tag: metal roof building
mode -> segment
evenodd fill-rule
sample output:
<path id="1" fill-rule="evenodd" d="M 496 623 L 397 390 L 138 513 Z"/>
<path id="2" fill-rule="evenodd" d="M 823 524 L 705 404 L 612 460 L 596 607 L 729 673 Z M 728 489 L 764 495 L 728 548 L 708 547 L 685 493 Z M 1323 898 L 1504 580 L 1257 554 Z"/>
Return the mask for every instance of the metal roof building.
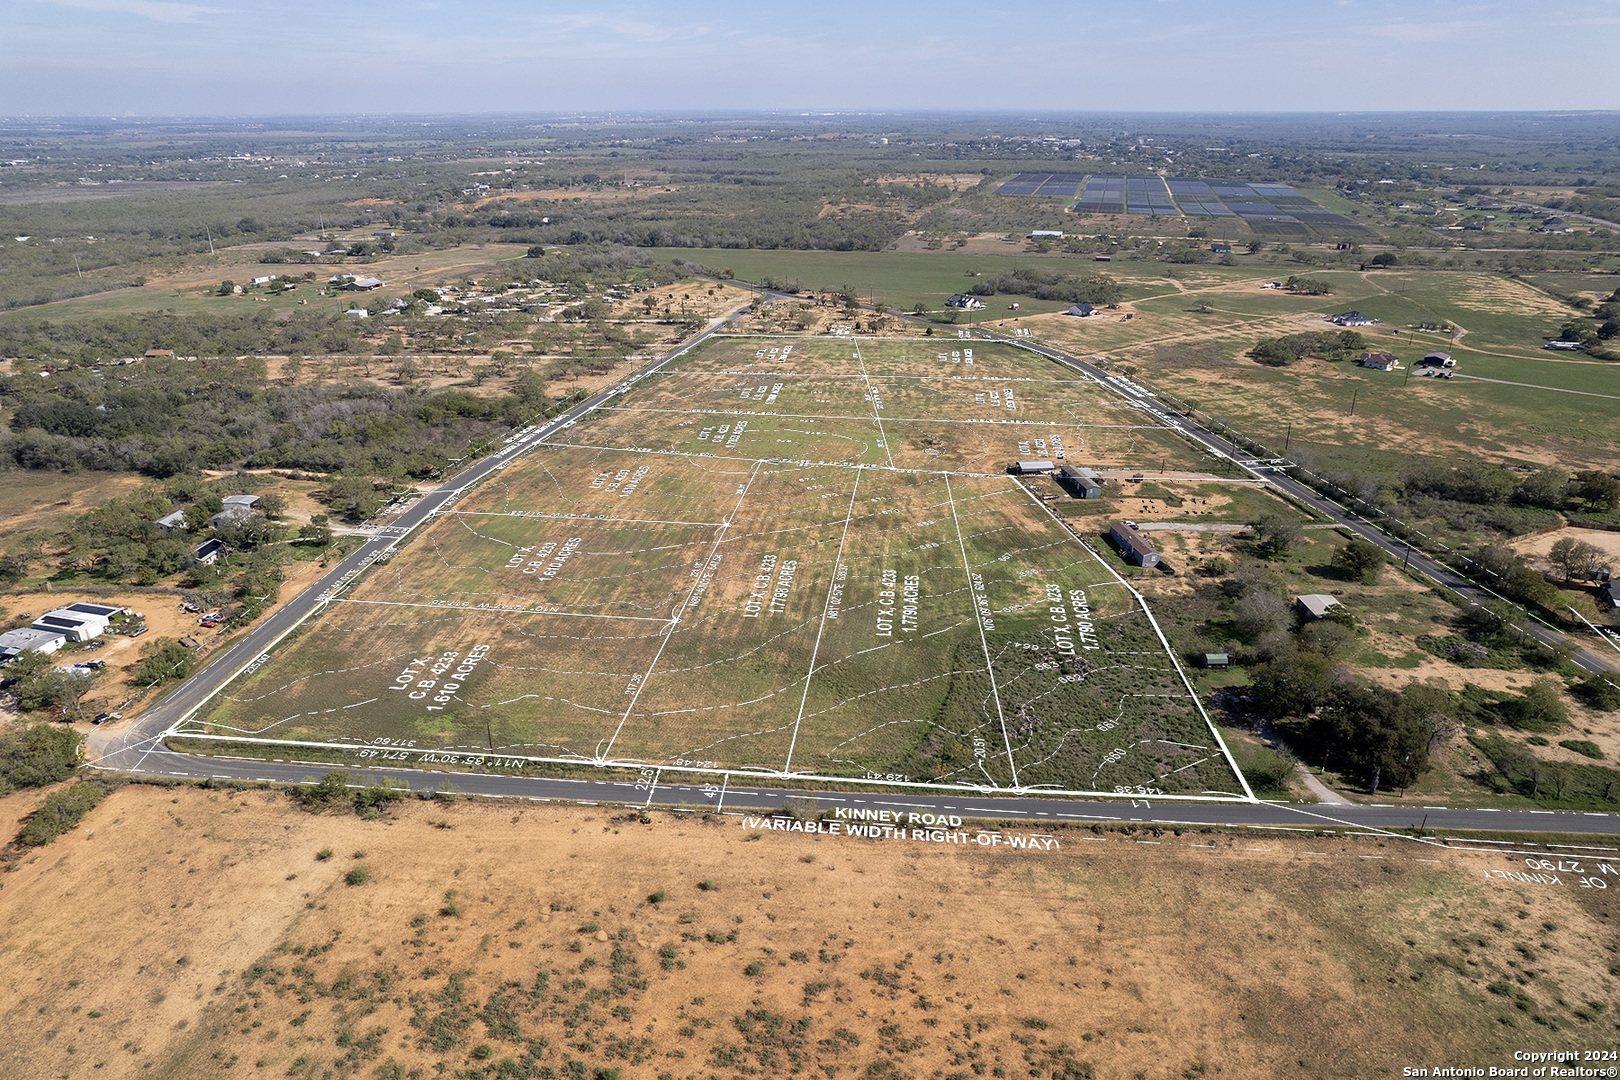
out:
<path id="1" fill-rule="evenodd" d="M 1122 550 L 1128 560 L 1140 566 L 1149 567 L 1157 566 L 1160 561 L 1160 555 L 1148 540 L 1135 529 L 1119 521 L 1111 525 L 1110 536 Z"/>

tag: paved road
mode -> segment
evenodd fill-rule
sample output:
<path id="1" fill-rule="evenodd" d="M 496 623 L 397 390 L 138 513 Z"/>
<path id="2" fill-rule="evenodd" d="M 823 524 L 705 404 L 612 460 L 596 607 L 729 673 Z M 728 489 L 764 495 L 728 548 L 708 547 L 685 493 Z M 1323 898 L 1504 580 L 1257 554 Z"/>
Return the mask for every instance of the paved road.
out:
<path id="1" fill-rule="evenodd" d="M 385 778 L 416 791 L 453 790 L 467 795 L 645 806 L 681 806 L 720 810 L 768 811 L 782 808 L 788 800 L 813 801 L 821 811 L 844 808 L 1012 821 L 1127 822 L 1168 825 L 1223 825 L 1281 829 L 1475 831 L 1544 832 L 1620 837 L 1620 815 L 1564 811 L 1470 809 L 1378 804 L 1345 806 L 1232 802 L 1218 803 L 1155 800 L 1087 801 L 951 793 L 940 795 L 898 790 L 879 792 L 827 792 L 774 788 L 727 776 L 723 785 L 512 776 L 495 774 L 428 772 L 398 767 L 350 769 L 353 782 L 380 783 Z M 334 768 L 324 764 L 193 757 L 157 747 L 145 756 L 139 771 L 183 777 L 280 782 L 312 781 Z"/>

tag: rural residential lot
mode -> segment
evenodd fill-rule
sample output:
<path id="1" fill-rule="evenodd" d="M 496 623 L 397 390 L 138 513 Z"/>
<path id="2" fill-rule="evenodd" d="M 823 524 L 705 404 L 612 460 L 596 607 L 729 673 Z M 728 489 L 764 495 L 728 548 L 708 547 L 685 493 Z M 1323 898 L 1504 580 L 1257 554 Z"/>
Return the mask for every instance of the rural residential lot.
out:
<path id="1" fill-rule="evenodd" d="M 632 766 L 770 772 L 785 777 L 935 781 L 945 785 L 1043 791 L 1241 794 L 1241 784 L 1138 594 L 1005 467 L 1020 454 L 1067 452 L 1124 469 L 1173 453 L 1170 432 L 1120 404 L 1106 389 L 1039 356 L 1006 346 L 748 337 L 712 342 L 517 459 L 441 513 L 197 716 L 201 732 L 347 746 L 469 751 Z"/>

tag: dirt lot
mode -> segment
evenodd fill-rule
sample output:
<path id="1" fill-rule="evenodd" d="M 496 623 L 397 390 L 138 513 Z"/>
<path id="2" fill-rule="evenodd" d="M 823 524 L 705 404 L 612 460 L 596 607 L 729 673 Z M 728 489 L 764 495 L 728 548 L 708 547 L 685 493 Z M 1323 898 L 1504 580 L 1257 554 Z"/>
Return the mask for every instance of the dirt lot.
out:
<path id="1" fill-rule="evenodd" d="M 1403 1065 L 1511 1065 L 1513 1050 L 1550 1045 L 1613 1046 L 1616 888 L 1581 888 L 1573 871 L 1543 881 L 1491 880 L 1487 870 L 1527 871 L 1521 854 L 1469 853 L 1383 837 L 1056 832 L 1041 853 L 763 830 L 745 819 L 542 806 L 407 803 L 380 821 L 304 813 L 279 794 L 129 787 L 114 794 L 76 829 L 2 878 L 0 1074 L 20 1076 L 496 1076 L 627 1077 L 840 1076 L 1263 1077 L 1399 1075 Z"/>
<path id="2" fill-rule="evenodd" d="M 1537 533 L 1520 537 L 1510 542 L 1509 546 L 1519 554 L 1528 558 L 1533 567 L 1544 572 L 1553 572 L 1546 556 L 1555 542 L 1566 537 L 1590 544 L 1602 551 L 1611 565 L 1620 568 L 1620 532 L 1610 532 L 1605 530 L 1565 527 L 1554 531 Z"/>

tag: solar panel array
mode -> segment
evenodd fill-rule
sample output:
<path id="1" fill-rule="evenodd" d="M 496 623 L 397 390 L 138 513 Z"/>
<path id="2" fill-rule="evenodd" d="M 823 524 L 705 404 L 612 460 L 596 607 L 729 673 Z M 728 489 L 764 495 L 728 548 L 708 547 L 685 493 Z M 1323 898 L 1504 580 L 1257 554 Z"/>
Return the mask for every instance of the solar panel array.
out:
<path id="1" fill-rule="evenodd" d="M 1231 217 L 1236 215 L 1222 203 L 1209 184 L 1201 180 L 1173 179 L 1168 182 L 1168 187 L 1181 211 L 1188 216 Z"/>
<path id="2" fill-rule="evenodd" d="M 1074 208 L 1079 212 L 1102 213 L 1123 213 L 1125 209 L 1125 180 L 1121 177 L 1107 177 L 1093 176 L 1086 182 L 1086 186 Z"/>
<path id="3" fill-rule="evenodd" d="M 1132 214 L 1146 214 L 1180 216 L 1162 177 L 1156 176 L 1131 176 L 1126 178 L 1126 191 L 1127 211 Z"/>
<path id="4" fill-rule="evenodd" d="M 1034 195 L 1065 199 L 1073 197 L 1086 174 L 1062 172 L 1057 173 L 1023 172 L 1005 183 L 997 190 L 1000 195 Z"/>
<path id="5" fill-rule="evenodd" d="M 1216 218 L 1241 218 L 1249 222 L 1269 222 L 1357 230 L 1356 224 L 1323 208 L 1290 185 L 1150 176 L 1104 177 L 1092 176 L 1073 207 L 1076 212 L 1175 215 Z"/>

